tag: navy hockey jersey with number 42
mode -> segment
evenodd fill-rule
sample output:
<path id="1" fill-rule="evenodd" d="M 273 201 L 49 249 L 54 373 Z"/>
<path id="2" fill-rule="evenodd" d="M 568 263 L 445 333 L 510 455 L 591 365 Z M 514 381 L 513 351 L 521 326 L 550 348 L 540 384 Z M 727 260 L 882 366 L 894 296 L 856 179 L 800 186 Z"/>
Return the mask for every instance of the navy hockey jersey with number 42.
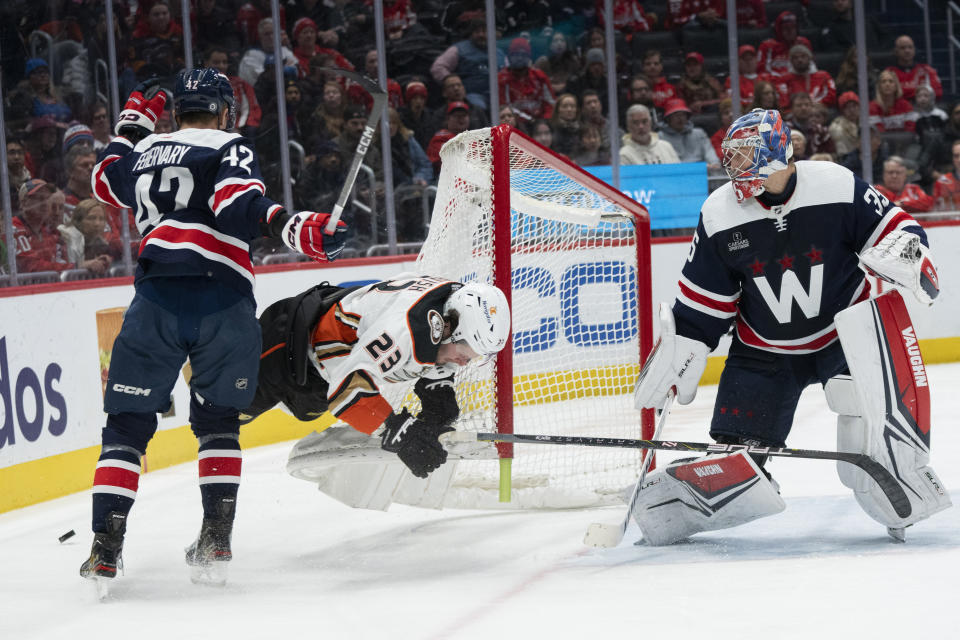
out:
<path id="1" fill-rule="evenodd" d="M 241 135 L 217 130 L 190 128 L 167 134 L 151 134 L 134 146 L 124 138 L 117 138 L 106 148 L 93 172 L 92 185 L 97 198 L 112 206 L 133 208 L 138 229 L 143 237 L 140 247 L 138 277 L 142 276 L 143 260 L 168 264 L 163 273 L 190 275 L 207 274 L 253 297 L 254 278 L 249 242 L 261 236 L 260 221 L 269 221 L 282 207 L 264 196 L 264 188 L 257 159 L 249 143 Z"/>
<path id="2" fill-rule="evenodd" d="M 705 202 L 680 280 L 674 311 L 678 334 L 704 342 L 713 350 L 733 320 L 739 339 L 747 345 L 775 353 L 802 354 L 820 350 L 838 339 L 833 318 L 840 311 L 870 296 L 870 286 L 858 264 L 858 254 L 897 228 L 916 233 L 926 246 L 926 235 L 914 219 L 848 170 L 831 162 L 796 162 L 796 189 L 782 207 L 767 208 L 754 197 L 739 206 L 729 182 L 712 193 Z"/>

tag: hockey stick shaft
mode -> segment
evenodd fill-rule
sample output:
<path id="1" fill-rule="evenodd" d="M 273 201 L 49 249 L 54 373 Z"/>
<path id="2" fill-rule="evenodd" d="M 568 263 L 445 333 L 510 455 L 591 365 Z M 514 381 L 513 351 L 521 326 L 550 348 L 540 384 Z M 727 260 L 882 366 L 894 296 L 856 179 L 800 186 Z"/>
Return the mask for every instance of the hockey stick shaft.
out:
<path id="1" fill-rule="evenodd" d="M 638 499 L 647 474 L 651 466 L 653 458 L 652 451 L 647 449 L 647 455 L 644 456 L 640 475 L 627 504 L 628 508 L 619 526 L 597 523 L 591 524 L 583 542 L 592 546 L 611 547 L 619 545 L 625 535 L 631 519 L 634 507 Z M 653 439 L 656 440 L 660 437 L 675 396 L 672 389 L 668 394 L 664 406 L 660 409 L 655 428 Z"/>
<path id="2" fill-rule="evenodd" d="M 477 433 L 477 440 L 532 444 L 548 444 L 624 448 L 637 448 L 670 451 L 720 453 L 731 453 L 742 451 L 763 455 L 794 458 L 842 461 L 858 467 L 870 476 L 879 486 L 890 502 L 899 517 L 908 517 L 912 510 L 908 497 L 902 486 L 886 468 L 868 455 L 862 454 L 831 451 L 710 443 L 576 436 Z"/>
<path id="3" fill-rule="evenodd" d="M 354 185 L 362 163 L 369 148 L 387 102 L 387 93 L 374 81 L 358 73 L 338 68 L 324 68 L 324 70 L 336 73 L 357 83 L 373 97 L 373 104 L 364 129 L 361 136 L 345 181 L 325 229 L 326 233 L 333 235 Z"/>

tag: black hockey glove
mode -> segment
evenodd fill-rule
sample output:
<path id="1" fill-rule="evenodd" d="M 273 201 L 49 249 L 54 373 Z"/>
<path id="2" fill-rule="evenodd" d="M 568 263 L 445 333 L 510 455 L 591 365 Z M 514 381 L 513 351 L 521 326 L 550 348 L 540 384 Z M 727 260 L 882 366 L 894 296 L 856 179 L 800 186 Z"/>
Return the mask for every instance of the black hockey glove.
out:
<path id="1" fill-rule="evenodd" d="M 446 427 L 452 424 L 458 417 L 460 412 L 454 387 L 454 374 L 447 377 L 438 379 L 420 378 L 415 385 L 414 390 L 421 402 L 421 411 L 417 419 L 436 426 Z"/>
<path id="2" fill-rule="evenodd" d="M 447 460 L 447 453 L 438 441 L 438 436 L 442 433 L 454 430 L 450 428 L 439 429 L 413 417 L 405 408 L 401 413 L 389 416 L 385 422 L 385 429 L 381 436 L 382 449 L 396 454 L 415 476 L 425 478 Z"/>

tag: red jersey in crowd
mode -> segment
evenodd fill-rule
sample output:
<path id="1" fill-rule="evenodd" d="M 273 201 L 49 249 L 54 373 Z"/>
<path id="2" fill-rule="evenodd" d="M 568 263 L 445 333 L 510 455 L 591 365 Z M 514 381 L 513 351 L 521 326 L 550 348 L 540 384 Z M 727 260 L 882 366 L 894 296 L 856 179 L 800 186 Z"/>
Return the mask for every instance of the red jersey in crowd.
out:
<path id="1" fill-rule="evenodd" d="M 672 99 L 681 97 L 677 88 L 668 82 L 665 77 L 660 77 L 652 84 L 651 88 L 654 104 L 658 109 L 663 109 L 666 102 Z"/>
<path id="2" fill-rule="evenodd" d="M 355 104 L 364 106 L 368 112 L 372 109 L 373 100 L 372 96 L 363 87 L 358 84 L 353 82 L 349 82 L 347 88 L 347 94 L 349 101 Z M 387 78 L 388 106 L 398 109 L 404 105 L 403 96 L 403 90 L 399 83 L 393 79 Z"/>
<path id="3" fill-rule="evenodd" d="M 960 210 L 960 180 L 954 172 L 950 172 L 941 176 L 934 184 L 933 195 L 937 209 L 942 210 Z"/>
<path id="4" fill-rule="evenodd" d="M 820 103 L 830 107 L 836 107 L 837 94 L 835 82 L 827 71 L 816 71 L 808 74 L 788 73 L 777 77 L 773 82 L 782 96 L 786 97 L 789 104 L 789 96 L 799 92 L 806 92 L 814 103 Z"/>
<path id="5" fill-rule="evenodd" d="M 932 209 L 934 202 L 934 198 L 923 191 L 921 187 L 912 183 L 907 183 L 900 193 L 895 193 L 882 185 L 875 185 L 875 189 L 892 202 L 898 205 L 909 213 L 926 212 Z"/>
<path id="6" fill-rule="evenodd" d="M 888 67 L 886 70 L 894 72 L 897 76 L 900 82 L 903 93 L 903 98 L 907 100 L 912 100 L 915 95 L 916 88 L 924 84 L 928 84 L 933 90 L 937 99 L 942 98 L 943 92 L 941 82 L 935 69 L 926 64 L 921 63 L 917 63 L 908 69 L 903 69 L 897 66 Z"/>
<path id="7" fill-rule="evenodd" d="M 626 32 L 628 36 L 634 32 L 647 32 L 652 30 L 652 26 L 639 0 L 614 0 L 613 5 L 614 27 L 615 31 Z M 604 26 L 604 10 L 605 4 L 604 0 L 596 0 L 595 10 L 598 26 Z"/>
<path id="8" fill-rule="evenodd" d="M 54 228 L 45 226 L 34 232 L 21 217 L 15 215 L 13 219 L 14 241 L 17 268 L 17 272 L 63 271 L 77 266 L 66 261 L 66 248 L 60 241 L 60 233 Z"/>
<path id="9" fill-rule="evenodd" d="M 669 0 L 667 7 L 664 26 L 668 30 L 681 27 L 697 16 L 698 13 L 711 9 L 715 11 L 722 17 L 725 12 L 725 0 Z"/>
<path id="10" fill-rule="evenodd" d="M 893 107 L 888 111 L 874 100 L 869 102 L 870 126 L 876 126 L 879 131 L 915 131 L 917 114 L 913 109 L 911 104 L 902 98 L 898 98 L 894 103 Z"/>
<path id="11" fill-rule="evenodd" d="M 549 78 L 542 70 L 534 67 L 528 67 L 521 73 L 516 73 L 509 68 L 501 70 L 498 74 L 499 95 L 501 107 L 507 105 L 534 118 L 551 118 L 555 97 Z"/>
<path id="12" fill-rule="evenodd" d="M 778 87 L 774 77 L 764 73 L 754 74 L 752 77 L 741 75 L 739 79 L 739 84 L 741 99 L 741 112 L 753 103 L 755 92 L 755 83 L 760 81 L 771 82 L 780 94 L 780 88 Z M 731 96 L 731 83 L 729 75 L 725 81 L 724 87 L 728 96 Z"/>
<path id="13" fill-rule="evenodd" d="M 238 76 L 233 76 L 228 78 L 234 91 L 236 115 L 236 126 L 238 130 L 244 127 L 259 127 L 262 117 L 262 112 L 258 102 L 252 85 Z"/>

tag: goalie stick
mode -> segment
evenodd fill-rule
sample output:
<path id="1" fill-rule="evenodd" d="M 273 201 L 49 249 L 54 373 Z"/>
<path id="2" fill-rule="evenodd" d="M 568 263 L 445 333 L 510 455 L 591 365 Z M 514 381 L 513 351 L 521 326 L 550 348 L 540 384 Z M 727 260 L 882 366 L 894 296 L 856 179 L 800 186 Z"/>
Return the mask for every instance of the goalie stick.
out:
<path id="1" fill-rule="evenodd" d="M 652 451 L 648 450 L 648 454 L 644 458 L 640 475 L 629 500 L 627 511 L 620 525 L 601 523 L 593 523 L 589 525 L 584 538 L 584 544 L 595 547 L 614 547 L 620 544 L 629 525 L 634 507 L 637 500 L 653 459 Z M 668 394 L 665 404 L 660 410 L 655 429 L 653 440 L 656 441 L 660 436 L 675 395 L 672 389 Z"/>
<path id="2" fill-rule="evenodd" d="M 480 432 L 476 434 L 478 440 L 483 441 L 537 444 L 579 445 L 583 446 L 633 448 L 688 452 L 729 453 L 741 451 L 772 456 L 842 461 L 860 468 L 874 480 L 890 502 L 898 516 L 906 519 L 912 511 L 909 499 L 902 486 L 886 468 L 866 454 L 851 453 L 831 451 L 709 443 L 576 436 L 508 434 Z"/>
<path id="3" fill-rule="evenodd" d="M 360 167 L 369 148 L 387 102 L 387 93 L 373 80 L 358 73 L 335 67 L 326 67 L 322 70 L 338 74 L 357 83 L 373 97 L 373 103 L 366 125 L 358 143 L 353 159 L 337 201 L 332 211 L 325 230 L 327 234 L 333 234 L 336 228 L 358 175 Z"/>

